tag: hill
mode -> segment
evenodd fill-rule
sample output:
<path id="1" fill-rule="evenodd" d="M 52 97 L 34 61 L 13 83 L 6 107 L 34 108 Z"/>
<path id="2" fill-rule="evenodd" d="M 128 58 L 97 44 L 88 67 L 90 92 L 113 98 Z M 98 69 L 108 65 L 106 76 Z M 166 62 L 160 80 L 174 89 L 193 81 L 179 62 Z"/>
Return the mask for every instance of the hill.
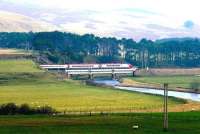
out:
<path id="1" fill-rule="evenodd" d="M 50 31 L 55 30 L 55 26 L 52 25 L 45 22 L 39 21 L 35 19 L 31 18 L 30 17 L 15 13 L 3 11 L 0 10 L 0 31 L 3 32 L 23 32 L 36 31 L 34 32 L 43 31 Z"/>

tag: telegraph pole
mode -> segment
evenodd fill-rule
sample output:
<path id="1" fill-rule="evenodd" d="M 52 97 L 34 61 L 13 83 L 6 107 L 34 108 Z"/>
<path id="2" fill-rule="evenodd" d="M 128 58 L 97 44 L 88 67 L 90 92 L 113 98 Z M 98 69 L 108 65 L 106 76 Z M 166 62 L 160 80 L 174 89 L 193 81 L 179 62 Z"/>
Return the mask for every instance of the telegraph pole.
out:
<path id="1" fill-rule="evenodd" d="M 168 84 L 166 83 L 164 83 L 164 109 L 163 113 L 164 111 L 164 116 L 163 129 L 165 132 L 168 131 Z"/>

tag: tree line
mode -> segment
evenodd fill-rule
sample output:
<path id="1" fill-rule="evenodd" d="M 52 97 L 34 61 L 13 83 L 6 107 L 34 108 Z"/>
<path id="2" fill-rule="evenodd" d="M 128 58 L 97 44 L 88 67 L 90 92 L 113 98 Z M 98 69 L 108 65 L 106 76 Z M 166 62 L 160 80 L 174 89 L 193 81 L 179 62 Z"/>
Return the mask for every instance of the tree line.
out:
<path id="1" fill-rule="evenodd" d="M 41 57 L 45 57 L 49 60 L 54 63 L 64 64 L 73 63 L 108 63 L 112 62 L 123 63 L 130 63 L 141 68 L 152 67 L 200 67 L 200 39 L 196 38 L 174 38 L 158 40 L 154 41 L 148 40 L 144 38 L 137 42 L 132 39 L 127 39 L 125 38 L 119 39 L 112 37 L 98 37 L 92 34 L 78 35 L 79 34 L 69 33 L 56 31 L 54 32 L 41 32 L 35 33 L 31 32 L 27 33 L 19 33 L 11 32 L 13 33 L 0 32 L 0 48 L 15 48 L 24 49 L 28 51 L 31 50 L 37 51 Z"/>

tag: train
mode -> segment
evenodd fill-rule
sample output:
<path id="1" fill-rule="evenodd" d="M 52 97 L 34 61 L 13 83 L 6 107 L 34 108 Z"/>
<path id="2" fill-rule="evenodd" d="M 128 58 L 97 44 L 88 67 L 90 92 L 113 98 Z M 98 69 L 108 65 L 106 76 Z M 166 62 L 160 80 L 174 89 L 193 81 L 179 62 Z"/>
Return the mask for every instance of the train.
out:
<path id="1" fill-rule="evenodd" d="M 83 69 L 135 69 L 135 67 L 130 64 L 126 64 L 114 63 L 111 63 L 107 64 L 72 64 L 56 65 L 40 65 L 41 68 L 46 69 L 68 69 L 68 70 L 72 69 L 74 70 L 79 69 L 83 70 L 81 69 L 85 70 Z"/>
<path id="2" fill-rule="evenodd" d="M 108 64 L 73 64 L 55 65 L 40 65 L 40 67 L 49 71 L 56 72 L 65 72 L 69 78 L 73 75 L 89 75 L 89 78 L 92 79 L 93 75 L 102 74 L 111 74 L 113 79 L 114 77 L 115 79 L 116 74 L 127 74 L 125 75 L 132 74 L 134 77 L 134 73 L 138 69 L 130 64 L 111 63 Z"/>

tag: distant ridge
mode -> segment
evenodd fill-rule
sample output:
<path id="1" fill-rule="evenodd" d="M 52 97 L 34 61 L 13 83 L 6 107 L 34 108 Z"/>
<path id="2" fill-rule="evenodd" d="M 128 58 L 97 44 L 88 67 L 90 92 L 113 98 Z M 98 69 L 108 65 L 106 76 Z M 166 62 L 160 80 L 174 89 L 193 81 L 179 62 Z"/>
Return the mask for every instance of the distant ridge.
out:
<path id="1" fill-rule="evenodd" d="M 0 32 L 27 32 L 32 31 L 36 32 L 45 31 L 53 31 L 58 28 L 51 24 L 41 21 L 34 19 L 30 17 L 15 13 L 14 13 L 3 11 L 0 10 Z"/>
<path id="2" fill-rule="evenodd" d="M 200 38 L 195 37 L 197 38 L 193 37 L 182 37 L 178 38 L 167 38 L 156 40 L 157 43 L 161 43 L 171 41 L 185 41 L 190 40 L 188 41 L 195 40 L 200 40 Z"/>

